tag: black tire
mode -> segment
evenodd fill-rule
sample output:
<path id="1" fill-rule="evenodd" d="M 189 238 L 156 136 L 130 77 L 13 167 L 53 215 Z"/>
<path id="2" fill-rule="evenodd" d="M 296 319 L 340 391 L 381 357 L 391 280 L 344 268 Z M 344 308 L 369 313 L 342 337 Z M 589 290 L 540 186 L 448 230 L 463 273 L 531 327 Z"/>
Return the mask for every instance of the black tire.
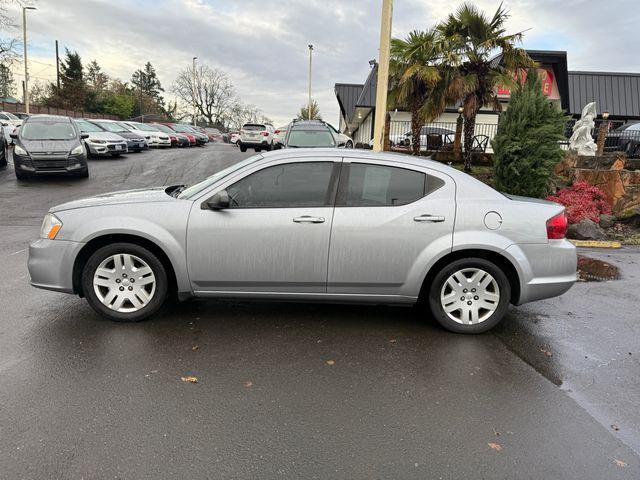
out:
<path id="1" fill-rule="evenodd" d="M 468 258 L 458 260 L 446 265 L 441 271 L 437 273 L 429 287 L 429 305 L 431 313 L 441 326 L 454 333 L 475 334 L 483 333 L 493 328 L 502 320 L 508 309 L 511 296 L 511 287 L 507 277 L 500 267 L 489 261 L 481 258 Z M 460 323 L 449 317 L 441 303 L 441 294 L 446 281 L 454 274 L 466 269 L 476 269 L 481 270 L 491 275 L 497 284 L 499 297 L 495 310 L 484 320 L 475 324 L 466 324 Z M 467 295 L 467 301 L 473 302 L 477 299 L 469 292 L 459 294 L 463 296 Z M 488 313 L 490 310 L 480 310 Z"/>
<path id="2" fill-rule="evenodd" d="M 241 152 L 246 152 L 247 148 L 246 146 L 240 144 L 239 147 Z"/>
<path id="3" fill-rule="evenodd" d="M 267 151 L 271 151 L 273 147 L 270 143 L 269 145 L 267 145 L 263 148 Z"/>
<path id="4" fill-rule="evenodd" d="M 80 178 L 88 178 L 89 176 L 89 174 L 88 167 L 85 166 L 84 168 L 80 170 L 80 172 L 76 175 Z"/>
<path id="5" fill-rule="evenodd" d="M 90 306 L 97 312 L 110 320 L 122 322 L 136 322 L 146 319 L 158 311 L 163 304 L 167 296 L 168 280 L 166 271 L 161 261 L 151 252 L 145 248 L 135 244 L 122 242 L 104 246 L 92 254 L 84 266 L 81 278 L 83 292 Z M 101 263 L 109 257 L 118 254 L 131 254 L 144 261 L 151 269 L 155 278 L 155 291 L 152 298 L 145 306 L 134 312 L 125 313 L 116 311 L 104 305 L 96 294 L 93 284 L 93 280 L 96 270 Z"/>
<path id="6" fill-rule="evenodd" d="M 15 173 L 17 180 L 27 180 L 29 177 L 29 175 L 22 172 L 16 168 L 15 171 Z M 14 166 L 15 168 L 15 165 Z"/>
<path id="7" fill-rule="evenodd" d="M 353 143 L 350 141 L 348 141 L 345 146 L 346 149 L 353 149 Z"/>
<path id="8" fill-rule="evenodd" d="M 261 148 L 260 147 L 256 147 L 255 149 L 254 147 L 254 151 L 257 153 L 261 152 Z"/>

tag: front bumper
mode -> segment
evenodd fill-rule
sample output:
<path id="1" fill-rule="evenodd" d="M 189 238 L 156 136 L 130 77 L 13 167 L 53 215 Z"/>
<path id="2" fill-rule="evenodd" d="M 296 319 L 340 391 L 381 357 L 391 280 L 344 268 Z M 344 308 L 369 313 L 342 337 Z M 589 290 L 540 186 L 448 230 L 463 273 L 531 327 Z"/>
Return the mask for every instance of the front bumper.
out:
<path id="1" fill-rule="evenodd" d="M 92 155 L 99 156 L 107 156 L 117 154 L 123 154 L 128 153 L 128 146 L 126 142 L 116 143 L 110 143 L 102 144 L 86 142 L 85 144 L 89 150 Z"/>
<path id="2" fill-rule="evenodd" d="M 140 141 L 131 139 L 126 139 L 127 143 L 128 151 L 140 151 L 145 150 L 149 148 L 147 142 L 143 140 Z"/>
<path id="3" fill-rule="evenodd" d="M 504 251 L 519 268 L 520 286 L 520 295 L 516 305 L 520 305 L 528 302 L 560 296 L 571 288 L 577 280 L 577 255 L 575 246 L 566 240 L 550 240 L 548 244 L 524 244 L 512 245 Z"/>
<path id="4" fill-rule="evenodd" d="M 69 156 L 58 156 L 36 157 L 21 155 L 17 155 L 14 150 L 13 154 L 14 168 L 22 173 L 30 175 L 65 174 L 77 174 L 87 168 L 87 162 L 84 154 Z"/>
<path id="5" fill-rule="evenodd" d="M 73 270 L 74 262 L 78 254 L 85 244 L 83 243 L 61 240 L 38 239 L 30 244 L 29 248 L 28 269 L 31 279 L 31 283 L 34 287 L 66 293 L 74 293 L 73 282 Z"/>

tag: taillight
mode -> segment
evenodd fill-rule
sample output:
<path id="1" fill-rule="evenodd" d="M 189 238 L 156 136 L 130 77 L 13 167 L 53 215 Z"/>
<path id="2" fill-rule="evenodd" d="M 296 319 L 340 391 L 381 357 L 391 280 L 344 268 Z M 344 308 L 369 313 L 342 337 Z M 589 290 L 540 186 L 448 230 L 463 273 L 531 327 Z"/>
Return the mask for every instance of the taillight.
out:
<path id="1" fill-rule="evenodd" d="M 568 222 L 567 217 L 565 211 L 549 219 L 546 223 L 547 233 L 548 239 L 564 239 L 568 228 Z"/>
<path id="2" fill-rule="evenodd" d="M 279 134 L 280 132 L 280 130 L 275 130 L 274 134 Z"/>
<path id="3" fill-rule="evenodd" d="M 262 136 L 268 137 L 267 136 L 270 134 L 266 131 L 263 131 L 262 133 L 261 131 Z"/>

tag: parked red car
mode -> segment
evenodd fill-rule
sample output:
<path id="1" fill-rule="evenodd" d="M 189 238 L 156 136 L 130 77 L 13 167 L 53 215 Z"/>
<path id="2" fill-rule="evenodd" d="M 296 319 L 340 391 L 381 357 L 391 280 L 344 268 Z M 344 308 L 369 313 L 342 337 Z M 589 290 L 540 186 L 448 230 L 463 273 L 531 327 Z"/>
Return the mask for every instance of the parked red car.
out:
<path id="1" fill-rule="evenodd" d="M 200 128 L 201 131 L 208 136 L 211 142 L 224 142 L 224 137 L 222 133 L 221 133 L 219 129 L 211 127 L 206 127 L 208 128 Z"/>
<path id="2" fill-rule="evenodd" d="M 195 135 L 185 131 L 180 131 L 184 129 L 176 129 L 176 124 L 168 122 L 158 122 L 158 124 L 164 125 L 170 128 L 181 135 L 186 136 L 189 140 L 189 141 L 190 146 L 195 146 L 196 144 L 196 139 Z"/>

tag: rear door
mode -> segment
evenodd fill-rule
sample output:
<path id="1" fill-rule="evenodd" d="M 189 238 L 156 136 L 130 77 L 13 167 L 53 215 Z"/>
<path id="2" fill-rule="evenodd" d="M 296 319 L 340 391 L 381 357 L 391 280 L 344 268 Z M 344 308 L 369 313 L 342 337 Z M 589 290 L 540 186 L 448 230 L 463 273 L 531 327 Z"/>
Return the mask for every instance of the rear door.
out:
<path id="1" fill-rule="evenodd" d="M 328 293 L 415 296 L 426 272 L 425 267 L 434 254 L 451 249 L 455 212 L 455 184 L 451 178 L 442 173 L 396 163 L 391 165 L 384 161 L 344 159 L 331 236 L 327 289 Z"/>

